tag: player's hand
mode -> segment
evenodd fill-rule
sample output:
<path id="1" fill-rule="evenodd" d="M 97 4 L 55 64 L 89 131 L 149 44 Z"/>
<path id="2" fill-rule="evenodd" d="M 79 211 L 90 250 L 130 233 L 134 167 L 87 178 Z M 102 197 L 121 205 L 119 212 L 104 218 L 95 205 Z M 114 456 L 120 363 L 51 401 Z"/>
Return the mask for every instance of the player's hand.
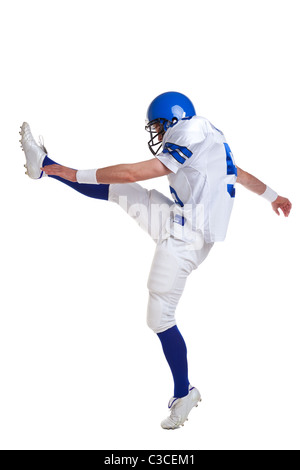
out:
<path id="1" fill-rule="evenodd" d="M 48 176 L 58 176 L 64 179 L 72 182 L 76 182 L 77 181 L 76 176 L 77 170 L 72 169 L 70 168 L 55 164 L 51 165 L 49 165 L 41 168 L 41 170 L 45 172 Z"/>
<path id="2" fill-rule="evenodd" d="M 279 209 L 282 211 L 285 217 L 288 217 L 292 208 L 292 205 L 290 201 L 286 198 L 279 196 L 278 197 L 272 204 L 272 207 L 274 211 L 275 211 L 277 215 L 280 215 Z"/>

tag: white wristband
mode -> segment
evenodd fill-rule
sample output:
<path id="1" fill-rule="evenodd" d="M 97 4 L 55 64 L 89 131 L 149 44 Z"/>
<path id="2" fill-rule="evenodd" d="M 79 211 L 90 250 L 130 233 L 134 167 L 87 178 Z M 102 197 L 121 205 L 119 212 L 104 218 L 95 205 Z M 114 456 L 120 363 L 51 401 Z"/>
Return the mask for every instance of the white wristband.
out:
<path id="1" fill-rule="evenodd" d="M 276 192 L 269 187 L 267 185 L 266 190 L 261 196 L 271 203 L 272 203 L 277 199 L 278 195 Z"/>
<path id="2" fill-rule="evenodd" d="M 97 178 L 96 175 L 97 171 L 96 169 L 94 170 L 78 170 L 76 174 L 76 178 L 78 183 L 83 184 L 100 184 L 97 182 Z"/>

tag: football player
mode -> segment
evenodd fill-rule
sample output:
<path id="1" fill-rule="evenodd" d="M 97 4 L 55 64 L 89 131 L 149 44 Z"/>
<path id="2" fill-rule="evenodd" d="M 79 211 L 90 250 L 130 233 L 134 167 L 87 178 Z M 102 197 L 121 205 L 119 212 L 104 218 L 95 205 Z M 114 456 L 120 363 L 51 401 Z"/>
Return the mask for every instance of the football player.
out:
<path id="1" fill-rule="evenodd" d="M 176 308 L 181 297 L 188 277 L 206 258 L 215 243 L 225 239 L 235 196 L 235 183 L 239 183 L 271 203 L 273 210 L 279 215 L 281 211 L 288 218 L 292 205 L 287 198 L 279 196 L 276 192 L 252 175 L 237 167 L 232 153 L 223 133 L 205 118 L 197 116 L 193 103 L 185 95 L 175 92 L 166 92 L 156 97 L 148 107 L 146 129 L 149 133 L 149 148 L 153 155 L 152 159 L 132 164 L 123 164 L 92 170 L 76 170 L 58 164 L 51 160 L 42 142 L 36 144 L 28 124 L 24 123 L 21 128 L 21 145 L 25 153 L 27 173 L 30 178 L 37 179 L 47 176 L 57 180 L 90 197 L 118 203 L 155 241 L 156 249 L 148 281 L 149 294 L 147 323 L 159 338 L 174 379 L 174 393 L 169 402 L 169 415 L 160 425 L 165 429 L 175 429 L 183 425 L 188 418 L 190 412 L 201 400 L 200 392 L 189 381 L 186 344 L 177 326 L 175 316 Z M 145 189 L 136 182 L 168 175 L 172 200 L 157 191 Z"/>

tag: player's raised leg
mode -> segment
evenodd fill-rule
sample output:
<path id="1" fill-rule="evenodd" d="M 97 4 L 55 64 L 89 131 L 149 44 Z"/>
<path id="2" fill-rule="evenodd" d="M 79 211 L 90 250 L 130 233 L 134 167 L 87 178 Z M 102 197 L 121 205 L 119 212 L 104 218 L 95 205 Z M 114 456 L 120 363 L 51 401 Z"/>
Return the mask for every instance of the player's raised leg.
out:
<path id="1" fill-rule="evenodd" d="M 21 138 L 20 142 L 26 158 L 25 168 L 27 169 L 26 174 L 33 179 L 40 179 L 44 176 L 46 176 L 41 169 L 43 167 L 49 165 L 58 164 L 48 157 L 46 148 L 42 142 L 37 143 L 34 138 L 31 132 L 30 126 L 26 122 L 21 126 L 21 130 L 20 132 Z M 108 200 L 109 192 L 109 185 L 105 184 L 94 185 L 90 184 L 81 184 L 69 181 L 58 176 L 51 176 L 49 177 L 57 180 L 86 196 L 97 199 Z"/>
<path id="2" fill-rule="evenodd" d="M 136 183 L 112 184 L 85 184 L 68 180 L 56 175 L 49 175 L 47 176 L 61 182 L 82 194 L 92 198 L 107 200 L 119 204 L 156 242 L 162 237 L 162 230 L 166 225 L 165 221 L 169 217 L 170 207 L 175 203 L 155 190 L 148 190 Z M 40 169 L 54 165 L 62 166 L 49 158 L 46 149 L 40 141 L 39 145 L 35 140 L 27 123 L 23 123 L 20 134 L 22 135 L 20 142 L 26 158 L 26 174 L 33 179 L 39 179 L 47 175 Z"/>

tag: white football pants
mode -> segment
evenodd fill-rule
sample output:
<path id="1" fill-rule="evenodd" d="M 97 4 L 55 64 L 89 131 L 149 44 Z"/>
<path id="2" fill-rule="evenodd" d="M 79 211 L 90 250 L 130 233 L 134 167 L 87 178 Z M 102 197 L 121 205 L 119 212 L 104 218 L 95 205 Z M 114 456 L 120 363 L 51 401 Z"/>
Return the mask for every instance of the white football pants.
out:
<path id="1" fill-rule="evenodd" d="M 195 242 L 190 244 L 170 234 L 168 229 L 175 203 L 156 190 L 147 190 L 136 183 L 132 184 L 114 184 L 109 187 L 109 201 L 119 204 L 153 239 L 157 245 L 148 281 L 149 296 L 147 320 L 148 326 L 156 333 L 161 333 L 176 325 L 175 316 L 176 309 L 183 292 L 189 274 L 194 270 L 204 261 L 214 243 L 206 243 L 201 232 L 195 232 Z"/>

